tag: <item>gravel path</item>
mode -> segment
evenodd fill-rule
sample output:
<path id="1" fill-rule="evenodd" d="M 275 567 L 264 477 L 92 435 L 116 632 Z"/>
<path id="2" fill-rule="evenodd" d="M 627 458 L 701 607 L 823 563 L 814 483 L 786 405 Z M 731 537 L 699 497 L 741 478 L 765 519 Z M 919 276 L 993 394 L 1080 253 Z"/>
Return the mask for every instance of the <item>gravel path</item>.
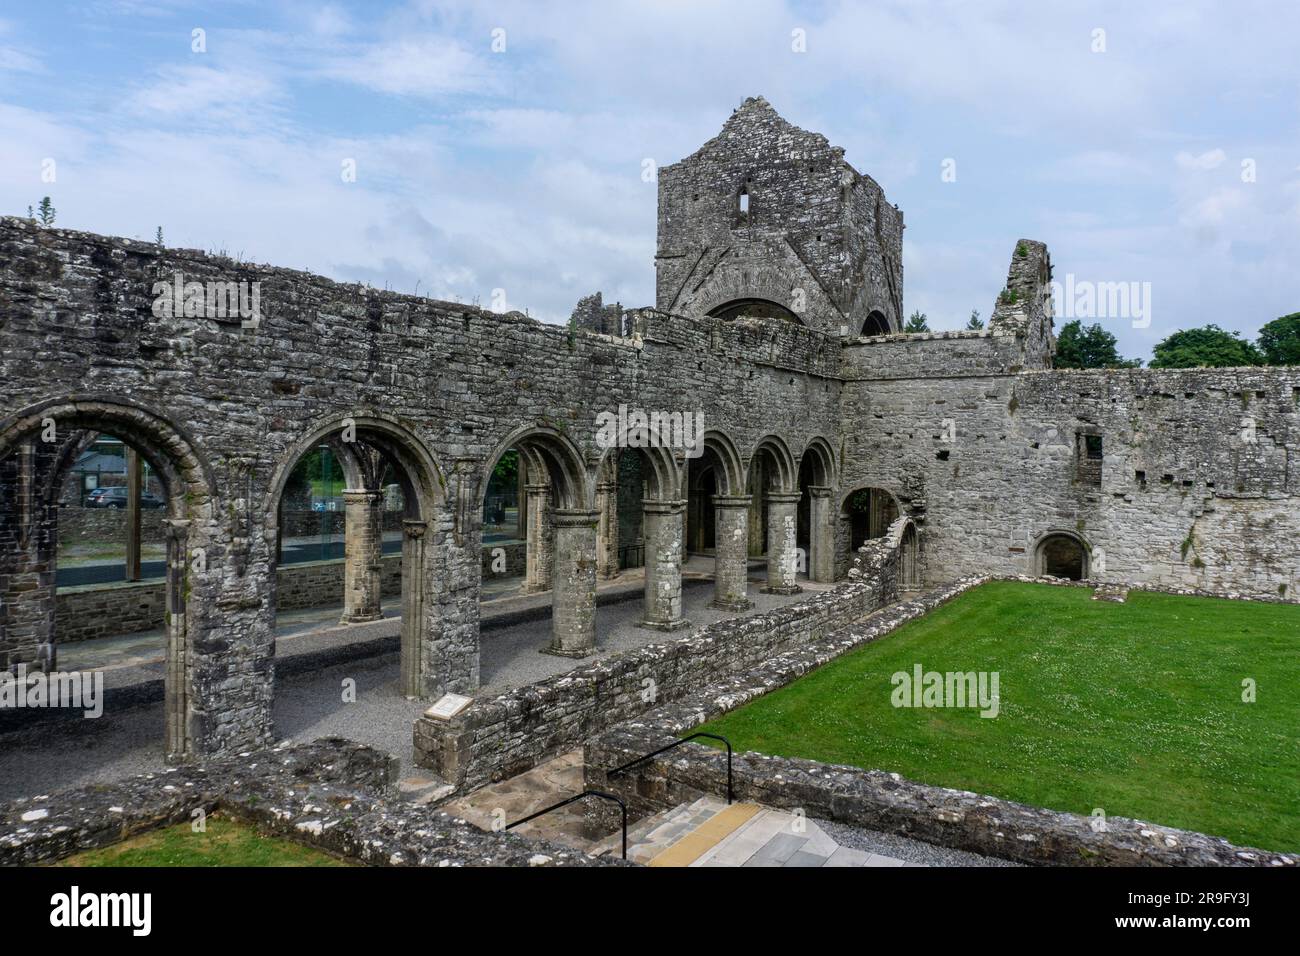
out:
<path id="1" fill-rule="evenodd" d="M 938 846 L 898 835 L 858 828 L 837 822 L 815 819 L 816 824 L 841 845 L 921 865 L 939 867 L 977 867 L 982 866 L 1013 867 L 1022 865 L 1010 861 Z"/>

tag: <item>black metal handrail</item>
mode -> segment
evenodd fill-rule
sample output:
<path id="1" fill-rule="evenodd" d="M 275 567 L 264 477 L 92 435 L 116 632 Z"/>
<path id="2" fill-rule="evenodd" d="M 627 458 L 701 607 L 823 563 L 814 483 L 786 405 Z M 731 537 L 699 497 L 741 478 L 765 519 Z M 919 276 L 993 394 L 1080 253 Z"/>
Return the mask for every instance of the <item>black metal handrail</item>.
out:
<path id="1" fill-rule="evenodd" d="M 533 813 L 526 817 L 506 825 L 505 829 L 508 830 L 528 822 L 548 813 L 580 800 L 593 796 L 612 801 L 618 804 L 621 810 L 622 846 L 622 858 L 626 860 L 627 856 L 627 806 L 622 799 L 614 795 L 603 791 L 588 789 L 579 794 L 570 797 Z"/>
<path id="2" fill-rule="evenodd" d="M 727 802 L 730 806 L 733 801 L 734 794 L 732 765 L 733 749 L 729 740 L 723 736 L 711 733 L 697 732 L 676 741 L 651 753 L 639 757 L 607 773 L 607 778 L 618 775 L 635 766 L 697 738 L 707 738 L 720 741 L 726 745 L 727 751 Z"/>

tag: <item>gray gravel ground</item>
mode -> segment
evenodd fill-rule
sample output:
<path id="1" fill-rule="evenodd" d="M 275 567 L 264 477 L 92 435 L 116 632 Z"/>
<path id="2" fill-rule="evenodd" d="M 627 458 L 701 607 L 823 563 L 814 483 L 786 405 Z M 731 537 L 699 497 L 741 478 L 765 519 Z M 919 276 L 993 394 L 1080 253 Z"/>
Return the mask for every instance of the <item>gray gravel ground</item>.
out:
<path id="1" fill-rule="evenodd" d="M 816 824 L 841 845 L 925 866 L 970 867 L 975 866 L 1013 867 L 1022 865 L 1010 861 L 937 846 L 917 840 L 888 833 L 858 828 L 837 822 L 815 819 Z"/>
<path id="2" fill-rule="evenodd" d="M 73 719 L 0 736 L 0 800 L 114 779 L 163 767 L 163 711 L 161 703 L 105 715 L 97 720 Z M 394 652 L 287 678 L 277 684 L 274 711 L 277 737 L 304 741 L 337 734 L 399 755 L 407 772 L 412 769 L 412 724 L 428 702 L 406 700 L 397 691 L 399 660 Z M 581 662 L 541 653 L 549 638 L 550 620 L 544 619 L 484 633 L 482 644 L 482 697 L 572 669 Z M 640 600 L 600 607 L 597 620 L 602 655 L 681 636 L 635 627 L 643 606 Z M 705 607 L 713 594 L 710 585 L 684 588 L 685 615 L 697 626 L 727 615 Z M 808 598 L 809 592 L 792 596 L 765 595 L 754 586 L 751 591 L 757 611 Z M 356 702 L 343 703 L 343 681 L 355 680 Z"/>

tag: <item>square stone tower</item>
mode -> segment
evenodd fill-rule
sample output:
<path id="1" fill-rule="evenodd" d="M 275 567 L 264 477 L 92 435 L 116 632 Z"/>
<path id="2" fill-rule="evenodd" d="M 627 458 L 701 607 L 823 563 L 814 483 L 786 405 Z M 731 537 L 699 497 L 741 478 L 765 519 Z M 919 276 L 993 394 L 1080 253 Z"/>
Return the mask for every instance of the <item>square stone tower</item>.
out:
<path id="1" fill-rule="evenodd" d="M 788 319 L 829 334 L 883 334 L 902 329 L 902 212 L 887 202 L 880 185 L 845 162 L 842 148 L 831 146 L 823 135 L 802 130 L 783 120 L 765 99 L 748 98 L 725 123 L 720 133 L 689 157 L 659 170 L 656 306 L 663 311 L 728 318 L 751 316 Z"/>

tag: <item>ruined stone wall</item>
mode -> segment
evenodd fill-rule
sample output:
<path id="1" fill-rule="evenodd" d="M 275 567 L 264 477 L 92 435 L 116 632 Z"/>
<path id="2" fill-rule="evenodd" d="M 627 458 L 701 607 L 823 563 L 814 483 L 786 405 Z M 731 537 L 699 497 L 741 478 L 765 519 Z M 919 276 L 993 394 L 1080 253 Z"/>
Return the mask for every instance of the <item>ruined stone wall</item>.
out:
<path id="1" fill-rule="evenodd" d="M 1089 547 L 1092 577 L 1296 599 L 1300 592 L 1300 558 L 1294 544 L 1300 531 L 1300 369 L 1207 369 L 1189 370 L 1052 371 L 923 379 L 864 377 L 846 387 L 845 489 L 863 485 L 883 486 L 924 516 L 923 566 L 927 580 L 937 582 L 972 573 L 1035 573 L 1035 545 L 1052 530 L 1076 534 Z M 1090 484 L 1088 463 L 1080 461 L 1080 434 L 1101 436 L 1100 486 Z"/>
<path id="2" fill-rule="evenodd" d="M 880 186 L 845 163 L 842 148 L 831 146 L 824 136 L 799 129 L 781 118 L 764 99 L 747 99 L 726 123 L 720 134 L 687 158 L 659 170 L 658 240 L 656 302 L 661 309 L 701 314 L 729 300 L 753 297 L 772 300 L 793 310 L 808 326 L 837 335 L 845 319 L 854 334 L 870 309 L 881 309 L 897 329 L 901 302 L 901 213 L 884 201 Z M 743 189 L 748 195 L 748 214 L 739 212 L 738 197 Z"/>
<path id="3" fill-rule="evenodd" d="M 744 672 L 783 650 L 813 642 L 888 603 L 897 596 L 899 542 L 906 519 L 901 519 L 886 537 L 871 543 L 864 551 L 853 580 L 817 594 L 800 603 L 757 614 L 719 621 L 696 629 L 688 636 L 620 653 L 490 699 L 481 699 L 450 720 L 421 716 L 414 727 L 415 761 L 458 788 L 471 788 L 515 775 L 615 724 L 692 693 L 730 675 Z"/>
<path id="4" fill-rule="evenodd" d="M 777 434 L 799 455 L 809 433 L 834 434 L 839 405 L 837 341 L 794 324 L 696 319 L 640 310 L 634 339 L 590 334 L 466 306 L 339 284 L 315 275 L 134 241 L 35 226 L 22 218 L 0 218 L 0 377 L 6 387 L 0 412 L 0 458 L 37 435 L 46 417 L 64 431 L 86 428 L 114 434 L 139 447 L 164 483 L 183 552 L 192 558 L 175 598 L 184 605 L 187 655 L 181 670 L 188 690 L 187 735 L 213 749 L 269 741 L 274 599 L 275 491 L 301 453 L 349 418 L 392 442 L 426 491 L 417 505 L 427 523 L 422 638 L 430 666 L 429 691 L 472 690 L 477 667 L 482 492 L 493 461 L 527 430 L 545 429 L 580 473 L 574 503 L 591 509 L 600 450 L 595 444 L 596 416 L 625 404 L 649 410 L 705 412 L 706 428 L 724 431 L 744 455 L 765 435 Z M 248 328 L 236 317 L 155 316 L 155 285 L 179 274 L 185 282 L 259 282 L 260 322 Z M 36 630 L 18 623 L 16 602 L 6 601 L 1 622 L 17 660 L 35 653 Z M 25 507 L 17 492 L 5 494 L 6 534 Z M 52 613 L 52 586 L 34 569 L 32 580 Z M 14 569 L 0 583 L 5 589 L 26 571 Z"/>

